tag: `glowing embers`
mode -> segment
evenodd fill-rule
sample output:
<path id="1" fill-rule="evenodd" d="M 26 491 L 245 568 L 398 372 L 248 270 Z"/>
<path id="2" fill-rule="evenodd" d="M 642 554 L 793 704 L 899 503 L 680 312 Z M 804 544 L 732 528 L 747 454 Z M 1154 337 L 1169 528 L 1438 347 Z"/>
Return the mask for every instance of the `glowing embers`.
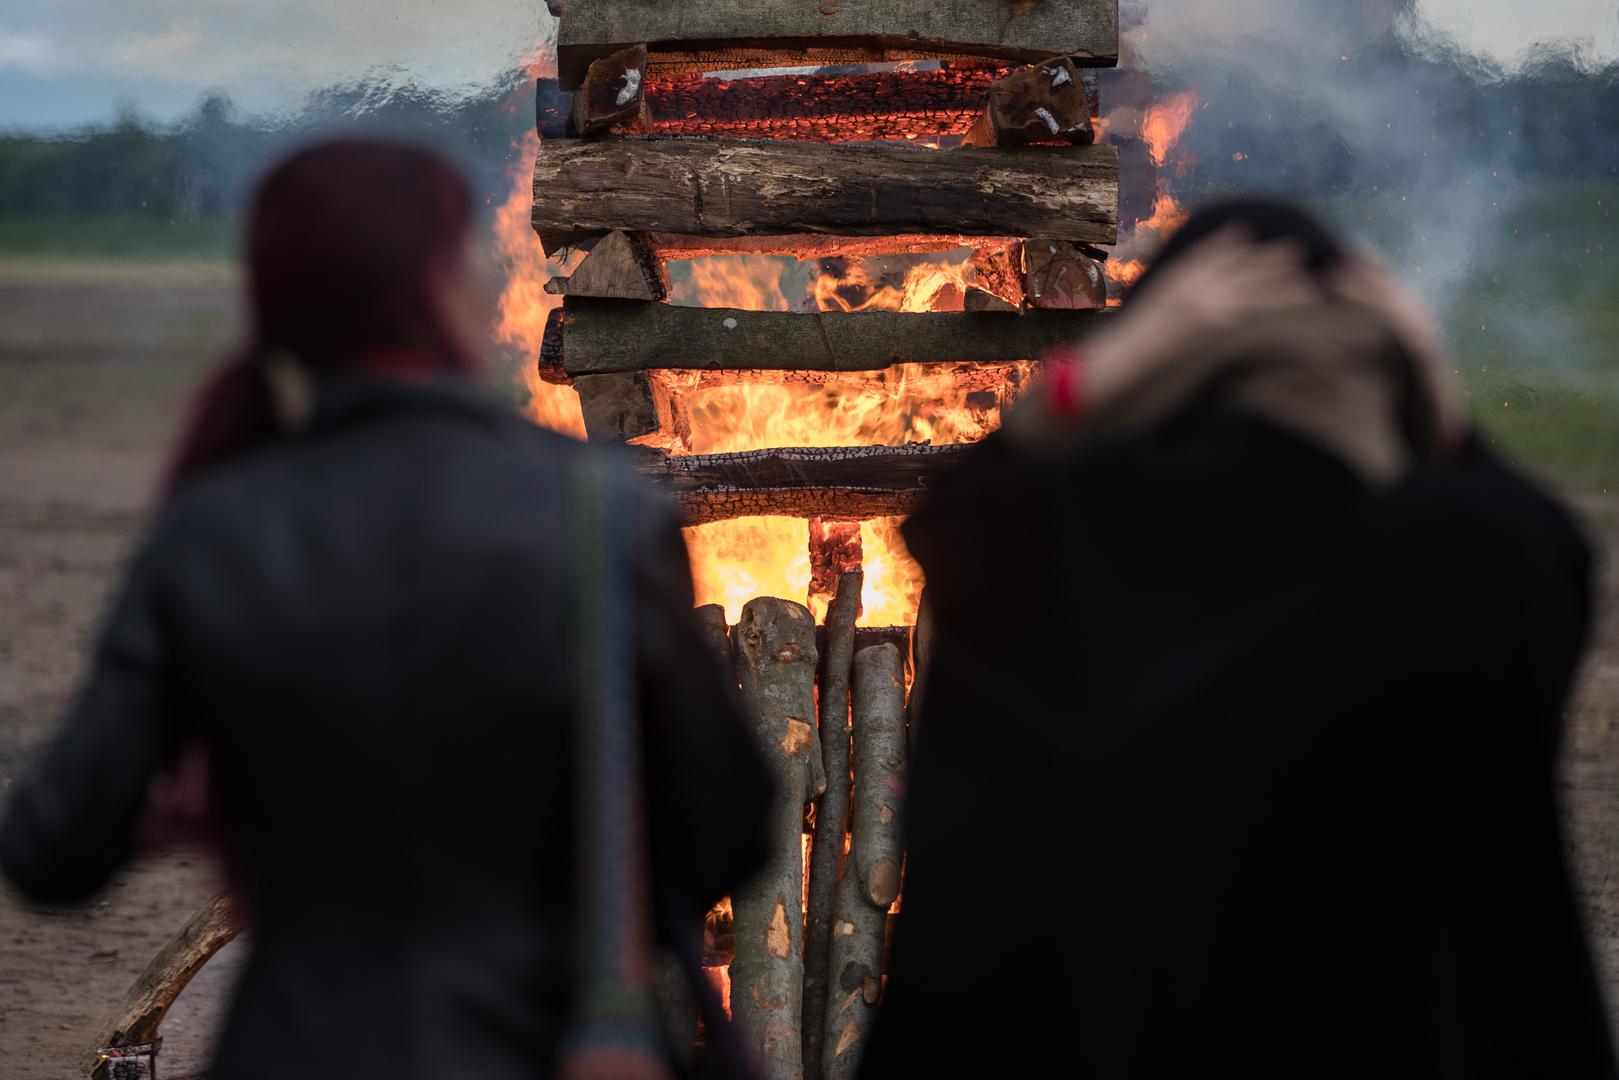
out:
<path id="1" fill-rule="evenodd" d="M 990 84 L 1013 70 L 1005 67 L 941 68 L 924 71 L 892 64 L 887 70 L 810 69 L 789 73 L 761 73 L 748 77 L 686 77 L 654 81 L 646 87 L 656 134 L 780 138 L 821 141 L 958 141 L 975 122 Z"/>

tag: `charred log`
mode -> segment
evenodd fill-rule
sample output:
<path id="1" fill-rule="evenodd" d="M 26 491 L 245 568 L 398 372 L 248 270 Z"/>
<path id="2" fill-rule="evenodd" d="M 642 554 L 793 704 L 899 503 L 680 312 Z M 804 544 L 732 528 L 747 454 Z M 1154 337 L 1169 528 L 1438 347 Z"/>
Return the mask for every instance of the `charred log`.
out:
<path id="1" fill-rule="evenodd" d="M 843 858 L 851 789 L 850 712 L 849 684 L 854 653 L 855 621 L 859 612 L 864 573 L 856 570 L 840 575 L 826 619 L 819 688 L 819 731 L 827 788 L 817 805 L 808 890 L 802 1035 L 804 1068 L 807 1080 L 818 1080 L 821 1075 L 834 901 Z"/>
<path id="2" fill-rule="evenodd" d="M 841 579 L 849 573 L 860 569 L 863 558 L 860 522 L 852 520 L 817 518 L 809 518 L 807 531 L 811 574 L 808 591 L 811 600 L 830 600 L 836 595 Z"/>
<path id="3" fill-rule="evenodd" d="M 841 0 L 837 3 L 808 4 L 791 0 L 711 0 L 700 5 L 671 3 L 666 0 L 571 0 L 557 32 L 559 77 L 566 87 L 577 86 L 591 60 L 644 40 L 652 48 L 654 69 L 699 67 L 707 70 L 958 56 L 983 57 L 1032 63 L 1056 53 L 1082 57 L 1089 64 L 1110 66 L 1117 61 L 1119 29 L 1116 4 L 1106 0 L 1046 0 L 1042 3 L 939 4 L 928 0 Z"/>
<path id="4" fill-rule="evenodd" d="M 880 1001 L 888 911 L 900 892 L 902 851 L 900 825 L 906 774 L 903 668 L 900 651 L 886 645 L 861 651 L 854 657 L 853 724 L 854 787 L 851 810 L 851 844 L 839 885 L 832 933 L 831 966 L 823 1056 L 825 1080 L 853 1080 Z"/>
<path id="5" fill-rule="evenodd" d="M 714 235 L 946 233 L 1053 237 L 1095 243 L 1113 243 L 1117 235 L 1118 153 L 1112 146 L 1034 147 L 1014 156 L 982 148 L 942 152 L 894 144 L 864 145 L 772 140 L 632 137 L 608 140 L 542 141 L 535 168 L 533 223 L 547 251 L 613 229 Z"/>
<path id="6" fill-rule="evenodd" d="M 563 363 L 568 375 L 659 369 L 748 371 L 764 370 L 876 371 L 898 364 L 928 362 L 1003 362 L 1039 358 L 1055 347 L 1073 343 L 1107 316 L 1100 312 L 1038 311 L 1018 317 L 1001 313 L 864 311 L 811 313 L 765 312 L 569 298 L 565 304 Z"/>
<path id="7" fill-rule="evenodd" d="M 804 808 L 826 788 L 816 724 L 814 687 L 817 658 L 814 620 L 806 608 L 786 600 L 760 597 L 747 603 L 734 635 L 743 691 L 753 717 L 758 744 L 776 772 L 779 787 L 771 815 L 772 855 L 763 871 L 733 895 L 735 954 L 730 970 L 732 1008 L 771 1080 L 798 1080 L 802 1075 L 801 1021 L 804 968 L 802 898 L 804 879 L 802 841 Z"/>
<path id="8" fill-rule="evenodd" d="M 689 525 L 701 524 L 738 517 L 761 515 L 860 518 L 909 514 L 937 471 L 956 461 L 969 448 L 961 446 L 910 445 L 895 447 L 787 448 L 722 454 L 681 456 L 649 454 L 636 463 L 637 471 L 676 502 Z"/>

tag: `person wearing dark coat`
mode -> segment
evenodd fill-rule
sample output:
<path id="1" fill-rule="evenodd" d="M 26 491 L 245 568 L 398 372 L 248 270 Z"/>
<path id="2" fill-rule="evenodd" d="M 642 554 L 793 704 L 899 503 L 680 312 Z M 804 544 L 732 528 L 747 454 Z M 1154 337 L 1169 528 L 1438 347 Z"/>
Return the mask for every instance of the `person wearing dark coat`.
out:
<path id="1" fill-rule="evenodd" d="M 1233 203 L 1195 216 L 1128 301 L 1116 328 L 1066 363 L 935 491 L 904 530 L 926 575 L 938 633 L 916 741 L 904 890 L 887 989 L 862 1076 L 1200 1077 L 1459 1080 L 1615 1077 L 1608 1024 L 1571 885 L 1555 780 L 1563 716 L 1590 615 L 1589 551 L 1565 510 L 1471 435 L 1431 327 L 1383 272 L 1346 253 L 1313 221 L 1281 205 Z"/>
<path id="2" fill-rule="evenodd" d="M 580 807 L 598 796 L 575 764 L 581 685 L 575 677 L 579 508 L 569 480 L 600 451 L 533 426 L 469 378 L 477 324 L 458 295 L 472 202 L 461 180 L 429 153 L 390 144 L 348 142 L 309 149 L 273 172 L 258 197 L 250 246 L 259 345 L 205 390 L 169 494 L 131 567 L 102 635 L 88 683 L 60 730 L 13 792 L 0 834 L 0 867 L 25 896 L 58 904 L 93 897 L 133 855 L 148 790 L 191 741 L 207 748 L 214 805 L 253 942 L 209 1075 L 216 1078 L 539 1077 L 554 1075 L 581 984 L 579 863 L 607 856 L 580 849 Z M 690 568 L 674 511 L 635 486 L 621 466 L 597 464 L 605 499 L 622 510 L 622 593 L 635 688 L 645 800 L 605 792 L 606 807 L 644 806 L 652 904 L 674 923 L 700 931 L 704 911 L 764 861 L 771 785 L 727 681 L 693 625 Z M 296 408 L 297 392 L 277 392 L 274 352 L 290 352 L 313 391 L 312 413 L 292 425 L 277 424 L 273 407 Z"/>

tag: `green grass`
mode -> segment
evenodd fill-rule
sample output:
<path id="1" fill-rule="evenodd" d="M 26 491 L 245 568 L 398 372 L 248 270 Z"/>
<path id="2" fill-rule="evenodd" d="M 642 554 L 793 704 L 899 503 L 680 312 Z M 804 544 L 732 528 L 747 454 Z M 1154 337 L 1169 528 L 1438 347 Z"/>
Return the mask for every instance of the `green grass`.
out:
<path id="1" fill-rule="evenodd" d="M 1619 394 L 1613 388 L 1580 384 L 1552 376 L 1520 377 L 1498 374 L 1477 376 L 1466 380 L 1476 421 L 1488 442 L 1510 460 L 1525 464 L 1561 484 L 1586 490 L 1619 491 Z"/>
<path id="2" fill-rule="evenodd" d="M 0 257 L 155 261 L 167 259 L 202 260 L 227 260 L 235 255 L 239 223 L 234 220 L 219 218 L 172 222 L 157 218 L 135 217 L 0 217 Z"/>

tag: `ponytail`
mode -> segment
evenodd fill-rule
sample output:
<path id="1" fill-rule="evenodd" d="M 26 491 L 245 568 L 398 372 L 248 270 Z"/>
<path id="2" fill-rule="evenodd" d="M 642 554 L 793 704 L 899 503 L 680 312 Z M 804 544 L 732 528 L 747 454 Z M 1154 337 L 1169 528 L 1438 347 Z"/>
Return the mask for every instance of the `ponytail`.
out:
<path id="1" fill-rule="evenodd" d="M 205 380 L 192 399 L 186 424 L 166 474 L 162 493 L 165 498 L 171 497 L 190 478 L 212 466 L 241 455 L 276 438 L 280 432 L 270 381 L 260 350 L 254 349 L 226 362 Z"/>

